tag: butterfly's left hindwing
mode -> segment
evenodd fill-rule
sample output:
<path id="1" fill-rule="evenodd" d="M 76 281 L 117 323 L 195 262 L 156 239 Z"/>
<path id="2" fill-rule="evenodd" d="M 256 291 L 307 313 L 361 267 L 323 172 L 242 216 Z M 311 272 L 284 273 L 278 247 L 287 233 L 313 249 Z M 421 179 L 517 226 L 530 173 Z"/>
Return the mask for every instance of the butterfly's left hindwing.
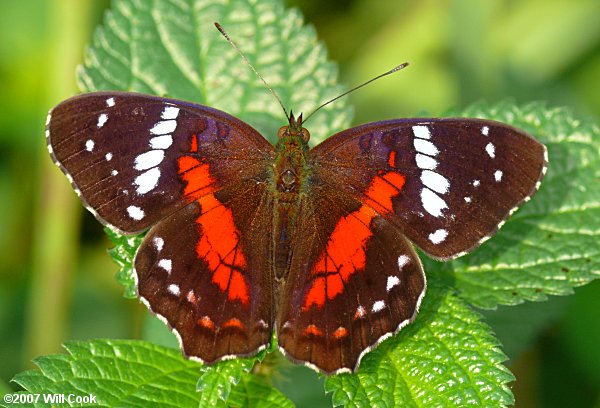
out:
<path id="1" fill-rule="evenodd" d="M 46 132 L 48 148 L 55 162 L 71 181 L 76 192 L 86 206 L 100 221 L 123 233 L 140 232 L 189 202 L 201 196 L 218 190 L 229 183 L 252 178 L 266 166 L 265 162 L 272 158 L 273 147 L 259 133 L 243 122 L 225 113 L 200 105 L 141 94 L 117 92 L 101 92 L 76 96 L 61 103 L 49 113 Z M 186 183 L 186 179 L 195 179 L 193 184 Z"/>

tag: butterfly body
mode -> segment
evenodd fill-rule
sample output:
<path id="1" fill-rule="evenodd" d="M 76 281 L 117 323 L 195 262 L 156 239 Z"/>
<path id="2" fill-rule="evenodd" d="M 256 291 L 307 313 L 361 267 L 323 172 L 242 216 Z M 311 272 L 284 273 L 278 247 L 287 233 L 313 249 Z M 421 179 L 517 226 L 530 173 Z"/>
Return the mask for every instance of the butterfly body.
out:
<path id="1" fill-rule="evenodd" d="M 465 254 L 493 235 L 511 213 L 535 193 L 547 168 L 546 148 L 523 132 L 497 122 L 473 119 L 404 119 L 370 123 L 340 132 L 312 149 L 300 115 L 279 130 L 277 146 L 270 145 L 255 129 L 231 115 L 202 105 L 135 93 L 105 92 L 80 95 L 61 103 L 49 113 L 46 131 L 48 150 L 88 209 L 104 224 L 126 235 L 148 230 L 133 262 L 139 298 L 175 332 L 187 357 L 210 363 L 232 357 L 253 355 L 268 346 L 275 332 L 280 350 L 292 359 L 329 374 L 355 370 L 364 354 L 414 320 L 426 288 L 425 274 L 413 244 L 432 257 L 445 260 Z"/>

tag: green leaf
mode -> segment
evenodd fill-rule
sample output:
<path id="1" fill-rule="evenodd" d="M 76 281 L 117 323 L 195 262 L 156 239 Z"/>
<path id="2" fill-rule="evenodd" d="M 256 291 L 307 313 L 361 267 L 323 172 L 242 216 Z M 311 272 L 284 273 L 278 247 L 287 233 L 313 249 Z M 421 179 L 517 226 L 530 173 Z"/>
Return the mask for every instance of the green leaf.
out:
<path id="1" fill-rule="evenodd" d="M 44 356 L 33 360 L 40 369 L 27 371 L 16 375 L 13 381 L 19 384 L 29 393 L 54 394 L 95 395 L 97 399 L 97 406 L 110 407 L 142 407 L 153 406 L 176 407 L 189 407 L 198 405 L 201 396 L 196 391 L 196 383 L 201 368 L 197 363 L 184 360 L 179 351 L 139 341 L 115 340 L 95 340 L 85 342 L 81 341 L 65 343 L 65 348 L 69 354 Z M 49 406 L 41 403 L 35 406 Z"/>
<path id="2" fill-rule="evenodd" d="M 123 236 L 113 231 L 109 228 L 104 228 L 105 232 L 114 246 L 113 248 L 108 251 L 114 262 L 119 266 L 119 270 L 116 275 L 116 279 L 118 283 L 124 286 L 124 297 L 133 299 L 137 297 L 136 285 L 132 267 L 136 251 L 142 241 L 144 235 L 130 236 Z"/>
<path id="3" fill-rule="evenodd" d="M 475 105 L 459 113 L 460 116 L 477 117 L 499 120 L 527 131 L 547 146 L 549 154 L 549 169 L 539 191 L 533 199 L 512 216 L 498 234 L 471 254 L 444 265 L 426 259 L 426 271 L 440 275 L 445 279 L 451 276 L 462 297 L 478 307 L 493 308 L 500 304 L 511 305 L 526 301 L 542 301 L 549 295 L 564 295 L 572 293 L 574 287 L 582 285 L 600 277 L 600 162 L 600 129 L 592 122 L 575 119 L 569 111 L 559 108 L 550 109 L 539 103 L 518 107 L 509 101 L 495 106 Z"/>
<path id="4" fill-rule="evenodd" d="M 270 407 L 275 408 L 289 408 L 294 407 L 294 404 L 275 388 L 267 384 L 255 375 L 245 374 L 241 376 L 241 381 L 233 389 L 227 403 L 228 407 L 247 407 L 266 408 Z"/>
<path id="5" fill-rule="evenodd" d="M 417 319 L 394 337 L 384 342 L 363 358 L 359 371 L 356 375 L 342 374 L 326 379 L 326 390 L 333 393 L 334 406 L 362 407 L 367 406 L 404 406 L 408 407 L 427 406 L 506 406 L 515 402 L 507 384 L 515 378 L 502 364 L 507 358 L 499 349 L 498 343 L 488 326 L 481 321 L 481 317 L 447 288 L 434 284 L 429 287 Z"/>
<path id="6" fill-rule="evenodd" d="M 199 406 L 208 408 L 216 406 L 226 406 L 225 404 L 228 400 L 232 387 L 238 385 L 243 375 L 249 371 L 254 366 L 255 358 L 249 359 L 242 359 L 224 360 L 210 367 L 206 367 L 198 382 L 197 389 L 201 396 Z"/>

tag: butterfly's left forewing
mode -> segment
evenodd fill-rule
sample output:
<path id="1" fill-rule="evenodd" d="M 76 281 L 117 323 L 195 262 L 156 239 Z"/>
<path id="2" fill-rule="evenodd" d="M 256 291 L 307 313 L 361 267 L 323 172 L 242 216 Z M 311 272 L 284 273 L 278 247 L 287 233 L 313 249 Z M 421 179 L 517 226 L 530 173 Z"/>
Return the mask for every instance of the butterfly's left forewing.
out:
<path id="1" fill-rule="evenodd" d="M 470 119 L 404 119 L 367 124 L 341 132 L 331 137 L 312 150 L 313 167 L 317 168 L 322 182 L 340 188 L 382 214 L 416 245 L 431 256 L 444 260 L 454 258 L 472 250 L 495 233 L 508 217 L 537 191 L 547 168 L 547 154 L 545 146 L 518 129 L 493 121 Z"/>

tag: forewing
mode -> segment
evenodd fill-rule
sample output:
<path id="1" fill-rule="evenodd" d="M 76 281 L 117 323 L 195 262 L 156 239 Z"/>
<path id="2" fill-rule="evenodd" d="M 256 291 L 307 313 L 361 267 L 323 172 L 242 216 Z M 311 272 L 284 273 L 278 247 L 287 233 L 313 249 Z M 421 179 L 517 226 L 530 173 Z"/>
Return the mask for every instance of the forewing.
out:
<path id="1" fill-rule="evenodd" d="M 546 148 L 526 133 L 498 122 L 473 119 L 408 119 L 367 124 L 341 132 L 331 137 L 312 150 L 312 163 L 324 183 L 340 188 L 374 209 L 402 231 L 410 240 L 431 256 L 442 259 L 457 257 L 473 249 L 496 232 L 510 214 L 537 191 L 547 166 Z"/>
<path id="2" fill-rule="evenodd" d="M 268 263 L 271 240 L 266 232 L 272 229 L 272 200 L 265 184 L 247 180 L 197 199 L 160 222 L 149 231 L 138 251 L 134 262 L 139 296 L 146 305 L 169 325 L 180 341 L 184 354 L 188 357 L 211 363 L 227 357 L 254 355 L 269 344 L 273 327 L 273 282 Z"/>
<path id="3" fill-rule="evenodd" d="M 211 193 L 231 183 L 254 177 L 272 155 L 273 147 L 249 125 L 223 112 L 200 105 L 142 94 L 115 92 L 103 92 L 79 95 L 63 102 L 50 111 L 47 121 L 46 134 L 48 148 L 55 162 L 67 176 L 86 207 L 103 223 L 123 233 L 134 233 L 146 229 L 200 195 Z M 192 186 L 185 179 L 195 179 Z"/>
<path id="4" fill-rule="evenodd" d="M 396 332 L 414 319 L 425 290 L 425 278 L 420 261 L 411 245 L 396 227 L 368 206 L 363 204 L 341 189 L 334 189 L 319 182 L 318 174 L 314 174 L 307 194 L 300 208 L 296 232 L 293 239 L 290 272 L 283 291 L 277 317 L 278 342 L 280 349 L 294 361 L 301 362 L 328 374 L 354 371 L 363 355 L 388 336 Z"/>

